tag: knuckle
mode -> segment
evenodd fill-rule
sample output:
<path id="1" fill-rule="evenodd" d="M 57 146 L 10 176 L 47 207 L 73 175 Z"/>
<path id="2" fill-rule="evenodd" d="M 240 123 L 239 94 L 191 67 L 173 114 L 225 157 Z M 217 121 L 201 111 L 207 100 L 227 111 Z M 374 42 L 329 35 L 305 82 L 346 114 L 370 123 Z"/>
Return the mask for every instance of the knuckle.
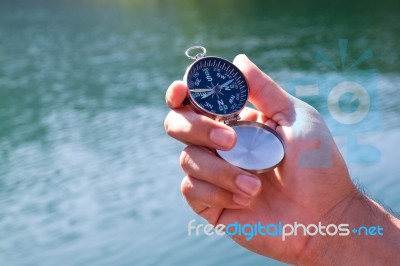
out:
<path id="1" fill-rule="evenodd" d="M 216 188 L 212 188 L 210 192 L 209 200 L 210 200 L 209 204 L 212 206 L 220 206 L 221 204 L 220 200 L 220 196 Z"/>
<path id="2" fill-rule="evenodd" d="M 192 183 L 187 176 L 185 176 L 182 181 L 181 184 L 181 192 L 185 198 L 186 198 L 190 197 L 194 188 Z"/>
<path id="3" fill-rule="evenodd" d="M 171 135 L 171 129 L 170 124 L 171 118 L 170 120 L 171 116 L 171 112 L 169 112 L 166 117 L 164 121 L 164 128 L 167 134 L 170 135 Z"/>
<path id="4" fill-rule="evenodd" d="M 187 163 L 188 165 L 188 161 L 190 160 L 190 158 L 186 150 L 186 147 L 181 153 L 179 160 L 179 161 L 181 168 L 184 168 Z"/>
<path id="5" fill-rule="evenodd" d="M 179 163 L 182 169 L 186 172 L 190 169 L 190 165 L 192 165 L 193 164 L 192 159 L 189 154 L 188 151 L 188 147 L 187 147 L 181 152 L 181 156 L 179 158 Z"/>
<path id="6" fill-rule="evenodd" d="M 171 110 L 167 115 L 164 121 L 164 128 L 168 135 L 169 135 L 174 138 L 179 139 L 183 137 L 183 135 L 185 135 L 192 134 L 193 128 L 192 121 L 191 123 L 190 117 L 190 113 L 183 110 L 175 111 L 177 110 Z"/>
<path id="7" fill-rule="evenodd" d="M 186 172 L 189 172 L 196 164 L 190 155 L 191 152 L 194 147 L 190 146 L 187 146 L 181 153 L 180 158 L 179 160 L 181 168 Z"/>

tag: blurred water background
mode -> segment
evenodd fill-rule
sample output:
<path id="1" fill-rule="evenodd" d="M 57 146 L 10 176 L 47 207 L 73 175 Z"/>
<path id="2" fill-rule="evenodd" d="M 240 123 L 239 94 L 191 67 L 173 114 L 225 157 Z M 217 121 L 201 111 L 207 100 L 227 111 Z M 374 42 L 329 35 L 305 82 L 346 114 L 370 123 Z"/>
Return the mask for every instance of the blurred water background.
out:
<path id="1" fill-rule="evenodd" d="M 189 62 L 183 53 L 191 45 L 207 46 L 208 54 L 221 56 L 231 60 L 239 53 L 245 53 L 273 78 L 283 85 L 296 80 L 311 80 L 317 84 L 333 78 L 333 83 L 348 75 L 367 87 L 374 107 L 361 128 L 356 126 L 338 130 L 327 109 L 325 96 L 303 98 L 322 111 L 348 161 L 352 176 L 368 193 L 396 212 L 400 211 L 400 191 L 398 159 L 400 147 L 400 99 L 399 95 L 400 69 L 400 3 L 388 1 L 339 2 L 303 1 L 292 7 L 281 1 L 217 1 L 127 0 L 123 1 L 0 1 L 0 266 L 31 265 L 86 265 L 282 265 L 244 250 L 225 237 L 188 237 L 186 223 L 196 217 L 182 199 L 179 189 L 182 173 L 178 164 L 178 157 L 183 146 L 166 136 L 163 129 L 163 120 L 168 111 L 164 103 L 164 92 L 172 80 L 181 79 Z M 338 39 L 348 39 L 346 63 L 342 67 Z M 343 108 L 352 113 L 358 102 L 344 98 Z M 368 48 L 373 56 L 348 69 Z M 339 67 L 334 69 L 316 57 L 319 52 Z M 357 148 L 356 142 L 365 148 Z"/>

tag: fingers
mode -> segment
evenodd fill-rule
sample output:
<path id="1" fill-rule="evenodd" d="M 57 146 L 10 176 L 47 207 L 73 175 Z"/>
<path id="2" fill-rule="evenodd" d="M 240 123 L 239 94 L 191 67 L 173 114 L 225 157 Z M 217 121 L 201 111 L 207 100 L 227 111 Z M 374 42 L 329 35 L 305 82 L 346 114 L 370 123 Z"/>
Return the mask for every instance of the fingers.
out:
<path id="1" fill-rule="evenodd" d="M 186 97 L 187 95 L 187 87 L 183 81 L 174 81 L 169 87 L 167 90 L 165 97 L 166 103 L 169 107 L 169 108 L 173 109 L 177 108 L 182 107 L 182 103 Z"/>
<path id="2" fill-rule="evenodd" d="M 276 121 L 283 119 L 288 119 L 288 117 L 282 117 L 282 115 L 290 115 L 290 113 L 292 106 L 290 98 L 286 92 L 282 89 L 267 75 L 263 72 L 252 62 L 244 55 L 237 55 L 233 62 L 243 73 L 248 83 L 250 91 L 249 100 L 253 103 L 255 107 L 268 117 L 272 118 Z"/>
<path id="3" fill-rule="evenodd" d="M 192 176 L 199 180 L 206 182 L 219 188 L 230 192 L 240 197 L 251 198 L 258 194 L 261 188 L 261 182 L 259 178 L 245 171 L 233 166 L 225 161 L 219 158 L 204 148 L 196 146 L 189 146 L 182 152 L 180 160 L 181 166 L 188 176 Z"/>
<path id="4" fill-rule="evenodd" d="M 214 185 L 192 177 L 187 176 L 182 180 L 181 187 L 181 191 L 188 203 L 191 207 L 197 214 L 201 214 L 204 210 L 211 207 L 215 208 L 224 208 L 237 209 L 242 208 L 250 204 L 252 198 L 236 195 L 228 191 Z"/>
<path id="5" fill-rule="evenodd" d="M 236 135 L 233 129 L 223 123 L 215 121 L 205 116 L 198 114 L 187 108 L 181 108 L 183 100 L 186 98 L 187 92 L 187 88 L 183 81 L 175 81 L 169 87 L 166 94 L 166 103 L 172 110 L 167 116 L 164 123 L 164 126 L 167 133 L 174 138 L 182 142 L 189 144 L 194 144 L 216 149 L 227 150 L 232 148 L 236 142 Z"/>
<path id="6" fill-rule="evenodd" d="M 193 112 L 189 109 L 179 108 L 181 109 L 172 110 L 167 116 L 164 123 L 165 130 L 169 135 L 182 142 L 187 144 L 191 144 L 203 146 L 216 149 L 226 150 L 232 148 L 236 141 L 236 134 L 232 128 L 222 123 L 213 120 L 209 118 Z M 251 108 L 245 107 L 239 116 L 244 120 L 255 121 L 265 124 L 271 128 L 276 129 L 277 123 L 260 112 Z"/>
<path id="7" fill-rule="evenodd" d="M 196 113 L 190 110 L 182 109 L 170 111 L 165 120 L 164 125 L 166 131 L 169 135 L 178 140 L 185 143 L 194 144 L 216 149 L 227 150 L 233 147 L 236 142 L 236 135 L 233 129 L 223 123 L 215 121 L 205 116 Z"/>

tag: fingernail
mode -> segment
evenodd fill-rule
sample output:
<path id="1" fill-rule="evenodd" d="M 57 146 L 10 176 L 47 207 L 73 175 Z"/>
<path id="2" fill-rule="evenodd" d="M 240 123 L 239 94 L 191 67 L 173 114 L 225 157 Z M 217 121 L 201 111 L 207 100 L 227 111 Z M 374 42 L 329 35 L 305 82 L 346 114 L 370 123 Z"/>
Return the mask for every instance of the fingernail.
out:
<path id="1" fill-rule="evenodd" d="M 258 179 L 257 178 L 245 175 L 239 175 L 236 179 L 236 185 L 244 192 L 252 196 L 254 196 L 259 190 L 261 186 L 261 181 Z"/>
<path id="2" fill-rule="evenodd" d="M 210 133 L 210 138 L 213 143 L 221 147 L 227 148 L 231 148 L 234 144 L 235 137 L 234 134 L 233 130 L 231 130 L 218 128 L 216 129 L 212 129 Z"/>
<path id="3" fill-rule="evenodd" d="M 250 204 L 251 200 L 251 198 L 247 198 L 240 195 L 234 194 L 233 197 L 233 201 L 238 204 L 244 206 L 248 206 Z"/>

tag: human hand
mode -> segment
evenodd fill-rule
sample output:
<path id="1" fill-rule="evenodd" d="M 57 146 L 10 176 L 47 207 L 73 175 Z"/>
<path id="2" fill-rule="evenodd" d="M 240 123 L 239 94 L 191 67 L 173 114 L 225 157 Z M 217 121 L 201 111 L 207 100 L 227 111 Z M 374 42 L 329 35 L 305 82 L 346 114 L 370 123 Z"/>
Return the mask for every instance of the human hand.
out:
<path id="1" fill-rule="evenodd" d="M 231 127 L 194 112 L 190 108 L 181 106 L 187 92 L 187 86 L 182 82 L 174 82 L 167 91 L 166 101 L 171 110 L 165 121 L 165 128 L 168 134 L 180 141 L 189 145 L 182 153 L 180 160 L 183 169 L 187 175 L 182 181 L 181 190 L 193 210 L 212 224 L 248 223 L 253 224 L 260 222 L 291 224 L 295 222 L 307 225 L 321 222 L 325 224 L 336 223 L 345 219 L 349 206 L 355 206 L 354 201 L 362 197 L 351 181 L 346 165 L 331 135 L 319 113 L 312 107 L 286 93 L 273 80 L 260 70 L 245 55 L 238 55 L 233 62 L 242 72 L 247 79 L 250 90 L 250 100 L 257 109 L 245 108 L 240 115 L 242 119 L 263 123 L 276 130 L 284 140 L 286 152 L 285 158 L 274 170 L 261 174 L 255 175 L 233 166 L 216 156 L 212 149 L 228 150 L 233 147 L 237 137 Z M 287 238 L 284 242 L 280 238 L 257 235 L 250 241 L 246 241 L 246 236 L 234 236 L 234 240 L 248 249 L 263 255 L 287 262 L 296 264 L 322 261 L 320 255 L 333 239 L 300 235 Z"/>

